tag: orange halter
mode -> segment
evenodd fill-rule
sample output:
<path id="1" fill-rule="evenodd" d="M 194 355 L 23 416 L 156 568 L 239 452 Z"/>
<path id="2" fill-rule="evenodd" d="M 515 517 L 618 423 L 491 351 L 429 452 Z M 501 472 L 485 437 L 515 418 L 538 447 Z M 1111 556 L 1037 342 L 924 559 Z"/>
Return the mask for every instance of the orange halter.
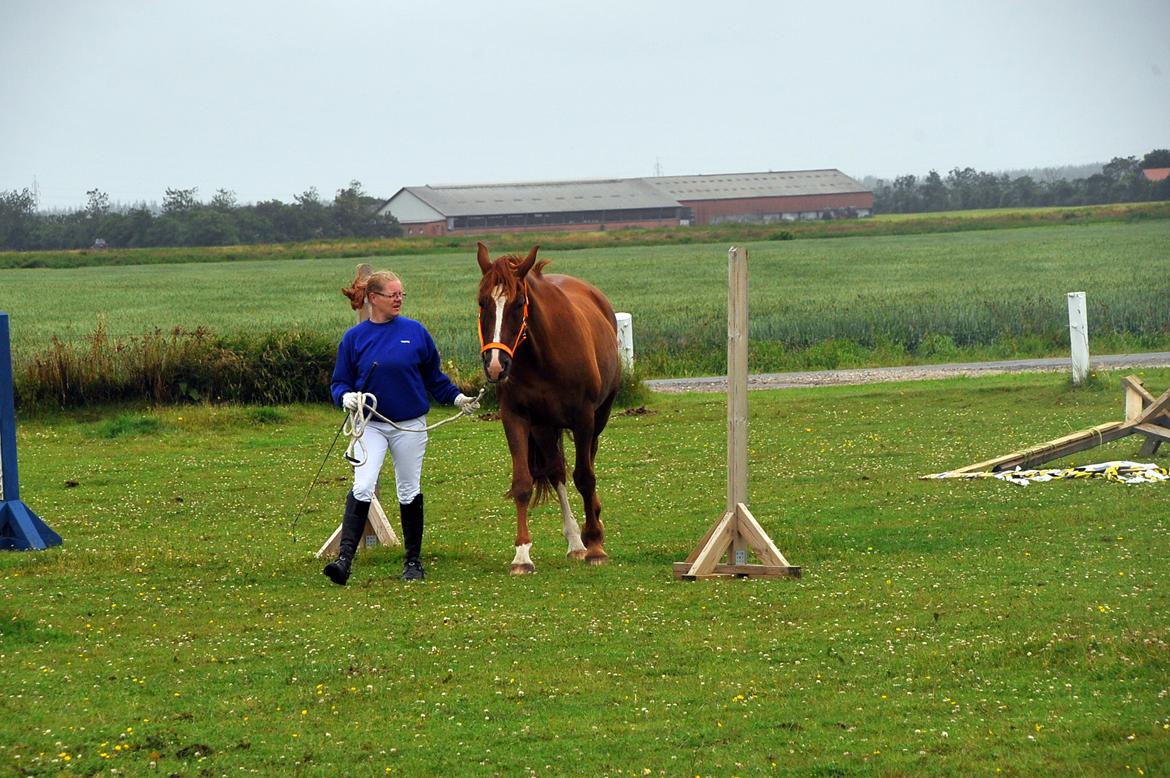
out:
<path id="1" fill-rule="evenodd" d="M 510 358 L 514 358 L 514 352 L 527 337 L 528 299 L 526 278 L 523 284 L 524 299 L 521 324 L 513 345 L 509 348 L 505 343 L 497 342 L 484 343 L 484 337 L 482 327 L 482 317 L 477 318 L 477 326 L 481 348 L 481 354 L 493 348 L 498 348 L 504 351 Z"/>

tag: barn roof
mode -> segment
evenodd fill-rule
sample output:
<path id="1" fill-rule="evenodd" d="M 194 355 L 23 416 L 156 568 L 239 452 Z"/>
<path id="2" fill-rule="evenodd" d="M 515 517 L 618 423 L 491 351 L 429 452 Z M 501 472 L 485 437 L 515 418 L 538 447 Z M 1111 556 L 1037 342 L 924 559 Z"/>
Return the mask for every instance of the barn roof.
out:
<path id="1" fill-rule="evenodd" d="M 722 199 L 738 199 L 758 197 L 796 196 L 854 193 L 868 191 L 858 182 L 836 169 L 656 177 L 644 180 L 679 201 Z"/>
<path id="2" fill-rule="evenodd" d="M 680 207 L 674 198 L 640 179 L 603 179 L 551 182 L 406 187 L 404 191 L 409 192 L 446 217 L 525 213 L 538 213 Z"/>

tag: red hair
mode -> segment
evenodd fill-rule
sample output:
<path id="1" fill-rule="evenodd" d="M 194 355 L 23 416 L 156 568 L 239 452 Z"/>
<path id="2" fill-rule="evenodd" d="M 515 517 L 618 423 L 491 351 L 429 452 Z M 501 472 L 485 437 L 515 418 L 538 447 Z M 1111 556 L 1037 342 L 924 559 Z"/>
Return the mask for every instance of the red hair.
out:
<path id="1" fill-rule="evenodd" d="M 369 291 L 379 292 L 391 281 L 397 281 L 401 284 L 401 280 L 393 271 L 382 270 L 364 276 L 359 270 L 350 287 L 342 287 L 341 293 L 349 299 L 352 309 L 357 310 L 361 309 L 365 302 L 366 297 Z"/>

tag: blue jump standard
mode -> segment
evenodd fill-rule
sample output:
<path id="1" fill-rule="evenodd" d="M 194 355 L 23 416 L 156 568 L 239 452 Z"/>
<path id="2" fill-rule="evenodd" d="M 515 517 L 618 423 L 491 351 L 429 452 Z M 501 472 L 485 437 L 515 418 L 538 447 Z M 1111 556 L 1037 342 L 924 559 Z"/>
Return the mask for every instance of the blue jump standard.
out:
<path id="1" fill-rule="evenodd" d="M 0 550 L 42 550 L 62 543 L 61 537 L 51 529 L 26 505 L 19 498 L 19 486 L 17 466 L 13 382 L 8 315 L 0 311 L 0 477 Z"/>

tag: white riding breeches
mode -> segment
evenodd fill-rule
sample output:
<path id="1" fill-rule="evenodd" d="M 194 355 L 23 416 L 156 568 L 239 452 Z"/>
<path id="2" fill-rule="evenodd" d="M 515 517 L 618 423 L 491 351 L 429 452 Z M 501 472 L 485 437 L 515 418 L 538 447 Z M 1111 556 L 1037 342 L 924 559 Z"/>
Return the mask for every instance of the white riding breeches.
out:
<path id="1" fill-rule="evenodd" d="M 409 504 L 421 490 L 420 484 L 423 462 L 429 434 L 422 429 L 426 427 L 426 416 L 421 416 L 413 419 L 394 422 L 399 426 L 412 431 L 401 430 L 383 422 L 371 421 L 367 424 L 360 439 L 366 450 L 365 462 L 354 469 L 354 483 L 352 491 L 355 498 L 361 501 L 370 501 L 374 495 L 381 469 L 388 450 L 393 463 L 398 503 Z"/>

